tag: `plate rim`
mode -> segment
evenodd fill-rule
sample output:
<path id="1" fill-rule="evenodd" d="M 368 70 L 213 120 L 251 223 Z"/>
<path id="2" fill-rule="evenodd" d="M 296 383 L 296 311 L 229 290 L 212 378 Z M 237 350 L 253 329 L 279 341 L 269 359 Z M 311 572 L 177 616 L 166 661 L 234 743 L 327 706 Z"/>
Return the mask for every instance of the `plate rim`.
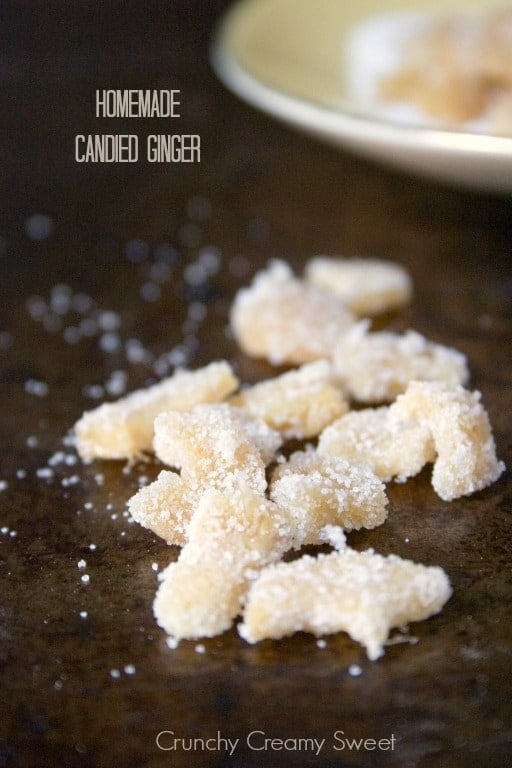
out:
<path id="1" fill-rule="evenodd" d="M 312 100 L 294 95 L 264 82 L 249 71 L 238 59 L 229 43 L 238 15 L 252 4 L 246 0 L 238 0 L 223 16 L 214 31 L 209 50 L 211 66 L 221 82 L 242 100 L 269 115 L 335 145 L 351 148 L 366 156 L 381 159 L 386 148 L 396 148 L 406 155 L 416 155 L 418 159 L 436 154 L 437 158 L 471 162 L 480 167 L 495 167 L 502 172 L 505 161 L 510 167 L 510 182 L 506 184 L 498 182 L 484 183 L 482 188 L 512 191 L 512 137 L 495 135 L 433 126 L 408 124 L 393 120 L 389 117 L 369 114 L 355 108 L 348 99 L 336 106 L 317 104 Z M 448 172 L 446 179 L 452 178 Z"/>

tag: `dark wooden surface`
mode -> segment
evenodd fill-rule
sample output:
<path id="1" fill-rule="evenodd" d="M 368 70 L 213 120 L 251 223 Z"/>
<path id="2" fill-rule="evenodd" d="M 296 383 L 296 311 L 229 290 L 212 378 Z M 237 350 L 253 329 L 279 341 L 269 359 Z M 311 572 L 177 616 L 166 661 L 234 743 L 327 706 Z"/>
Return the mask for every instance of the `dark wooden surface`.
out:
<path id="1" fill-rule="evenodd" d="M 163 566 L 177 555 L 144 529 L 128 523 L 122 512 L 141 475 L 155 476 L 157 466 L 136 467 L 127 475 L 119 463 L 57 464 L 52 478 L 37 476 L 57 450 L 74 455 L 61 441 L 82 411 L 97 404 L 85 393 L 123 369 L 130 390 L 155 377 L 154 364 L 129 362 L 123 349 L 109 354 L 99 348 L 99 334 L 67 344 L 63 328 L 77 323 L 72 313 L 62 316 L 62 329 L 50 332 L 28 312 L 27 300 L 37 294 L 48 301 L 56 285 L 65 284 L 119 315 L 121 344 L 136 337 L 155 359 L 182 343 L 190 301 L 206 302 L 208 317 L 192 333 L 199 342 L 187 361 L 193 368 L 221 356 L 233 360 L 246 381 L 268 375 L 266 365 L 244 358 L 226 333 L 227 309 L 235 290 L 271 257 L 283 257 L 298 269 L 317 252 L 394 258 L 410 270 L 416 287 L 414 303 L 391 323 L 397 329 L 411 327 L 468 354 L 474 387 L 481 390 L 494 426 L 500 456 L 511 466 L 512 200 L 444 188 L 399 174 L 317 144 L 282 127 L 237 101 L 215 79 L 208 66 L 207 47 L 213 25 L 227 3 L 173 2 L 163 5 L 151 1 L 97 7 L 88 3 L 2 3 L 1 128 L 0 328 L 1 408 L 0 479 L 8 484 L 0 494 L 0 671 L 1 677 L 0 766 L 38 767 L 293 766 L 501 767 L 511 764 L 511 475 L 473 497 L 445 504 L 430 489 L 428 471 L 406 485 L 390 486 L 390 519 L 380 530 L 350 536 L 351 543 L 445 567 L 455 591 L 442 614 L 410 629 L 420 642 L 391 646 L 379 662 L 368 663 L 363 650 L 342 634 L 329 638 L 323 650 L 307 635 L 249 646 L 234 631 L 204 643 L 204 654 L 187 641 L 171 652 L 150 611 L 157 580 L 151 564 Z M 94 90 L 104 88 L 181 88 L 183 105 L 178 132 L 202 135 L 201 165 L 78 165 L 73 160 L 74 134 L 114 132 L 114 126 L 94 119 Z M 223 751 L 159 751 L 154 738 L 165 729 L 180 738 L 222 736 L 241 740 L 231 758 Z M 250 749 L 245 740 L 253 730 L 277 738 L 326 738 L 322 752 Z M 397 738 L 394 752 L 334 751 L 334 731 L 357 738 Z M 193 285 L 188 268 L 207 245 L 221 253 L 219 272 Z M 153 280 L 170 254 L 170 270 L 159 300 L 150 303 L 140 296 L 141 286 Z M 115 122 L 115 132 L 169 132 L 167 121 Z M 54 229 L 42 240 L 33 239 L 34 214 L 43 214 Z M 30 395 L 30 380 L 47 383 L 47 395 Z M 359 678 L 347 673 L 354 662 L 363 668 Z"/>

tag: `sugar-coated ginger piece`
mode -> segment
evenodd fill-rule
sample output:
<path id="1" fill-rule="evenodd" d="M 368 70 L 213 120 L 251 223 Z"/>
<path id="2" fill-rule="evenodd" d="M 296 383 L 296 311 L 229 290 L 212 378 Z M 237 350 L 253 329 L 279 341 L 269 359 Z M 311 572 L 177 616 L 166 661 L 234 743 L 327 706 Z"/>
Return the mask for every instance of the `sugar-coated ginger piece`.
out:
<path id="1" fill-rule="evenodd" d="M 195 371 L 180 371 L 156 384 L 145 389 L 137 390 L 115 402 L 102 404 L 96 409 L 86 412 L 75 425 L 76 445 L 79 455 L 84 459 L 102 458 L 107 459 L 133 459 L 152 449 L 154 419 L 160 413 L 167 410 L 185 411 L 200 403 L 219 402 L 236 390 L 240 384 L 227 361 L 217 361 Z"/>
<path id="2" fill-rule="evenodd" d="M 429 427 L 408 417 L 397 417 L 388 405 L 377 408 L 368 408 L 350 412 L 326 427 L 319 437 L 317 449 L 319 454 L 342 457 L 355 462 L 366 462 L 380 479 L 387 482 L 394 478 L 398 481 L 403 481 L 419 473 L 426 464 L 433 461 L 435 457 L 434 443 Z"/>
<path id="3" fill-rule="evenodd" d="M 368 333 L 368 321 L 362 321 L 346 332 L 337 345 L 333 356 L 334 368 L 346 390 L 356 401 L 367 403 L 378 403 L 391 402 L 406 389 L 409 382 L 413 380 L 437 380 L 452 384 L 464 384 L 469 378 L 466 357 L 458 351 L 430 341 L 417 332 L 409 331 L 402 335 L 386 331 Z"/>
<path id="4" fill-rule="evenodd" d="M 189 525 L 188 541 L 181 551 L 178 561 L 169 565 L 161 575 L 161 582 L 153 606 L 156 621 L 170 635 L 177 639 L 209 637 L 219 634 L 229 628 L 240 611 L 249 584 L 265 565 L 279 560 L 290 545 L 290 527 L 285 514 L 274 504 L 242 483 L 235 482 L 229 492 L 210 490 L 203 495 Z"/>
<path id="5" fill-rule="evenodd" d="M 331 363 L 326 360 L 319 360 L 249 387 L 230 398 L 229 403 L 263 420 L 282 435 L 284 439 L 306 439 L 317 436 L 325 426 L 341 416 L 348 410 L 348 405 L 334 376 Z"/>
<path id="6" fill-rule="evenodd" d="M 135 520 L 166 540 L 169 544 L 184 545 L 188 539 L 188 527 L 193 514 L 203 494 L 209 489 L 226 490 L 232 487 L 233 483 L 242 478 L 257 492 L 262 493 L 266 490 L 265 465 L 273 460 L 281 444 L 281 437 L 263 421 L 227 404 L 201 405 L 188 412 L 171 411 L 160 415 L 156 421 L 156 440 L 157 455 L 166 463 L 181 469 L 181 474 L 164 469 L 155 481 L 140 489 L 128 502 L 129 511 Z"/>
<path id="7" fill-rule="evenodd" d="M 298 549 L 305 544 L 322 544 L 321 532 L 326 525 L 334 524 L 347 530 L 376 527 L 384 522 L 387 516 L 387 499 L 383 483 L 368 465 L 351 463 L 345 459 L 318 454 L 315 450 L 294 452 L 287 462 L 276 466 L 269 487 L 271 499 L 288 513 L 293 524 L 294 537 L 293 546 Z"/>
<path id="8" fill-rule="evenodd" d="M 285 262 L 274 260 L 267 269 L 257 274 L 251 286 L 242 289 L 236 294 L 231 313 L 231 323 L 235 338 L 245 353 L 251 356 L 265 358 L 275 365 L 286 364 L 299 364 L 330 357 L 333 349 L 340 336 L 354 323 L 354 317 L 341 300 L 330 292 L 296 277 Z"/>
<path id="9" fill-rule="evenodd" d="M 184 480 L 178 473 L 168 470 L 162 470 L 155 481 L 141 488 L 128 500 L 128 510 L 135 521 L 152 531 L 171 545 L 183 546 L 187 540 L 188 527 L 193 514 L 204 491 L 204 485 Z"/>
<path id="10" fill-rule="evenodd" d="M 306 555 L 292 562 L 272 564 L 263 570 L 248 591 L 242 624 L 238 627 L 241 637 L 252 643 L 268 638 L 277 639 L 303 630 L 318 636 L 343 631 L 365 647 L 369 659 L 375 660 L 384 654 L 383 646 L 391 629 L 413 621 L 419 621 L 439 612 L 451 595 L 450 582 L 441 567 L 427 567 L 393 555 L 384 557 L 369 550 L 361 552 L 347 548 L 327 554 L 321 554 L 316 558 Z"/>
<path id="11" fill-rule="evenodd" d="M 310 260 L 305 266 L 305 276 L 307 280 L 320 287 L 331 291 L 341 298 L 351 311 L 360 316 L 373 315 L 396 309 L 408 304 L 412 296 L 412 281 L 406 270 L 400 265 L 390 261 L 370 258 L 350 258 L 319 256 Z"/>
<path id="12" fill-rule="evenodd" d="M 188 412 L 170 411 L 160 414 L 155 421 L 154 449 L 158 458 L 168 465 L 182 470 L 182 475 L 186 480 L 190 478 L 217 487 L 225 475 L 237 473 L 244 477 L 251 488 L 262 493 L 266 490 L 265 464 L 257 446 L 242 423 L 242 419 L 235 409 L 226 403 L 211 405 L 200 405 Z"/>
<path id="13" fill-rule="evenodd" d="M 481 393 L 477 391 L 472 392 L 459 385 L 453 386 L 439 382 L 412 381 L 406 391 L 391 407 L 394 416 L 414 419 L 429 428 L 433 437 L 437 457 L 434 464 L 432 476 L 432 485 L 439 496 L 446 501 L 470 494 L 486 487 L 499 478 L 506 466 L 496 458 L 496 448 L 487 412 L 481 402 Z"/>

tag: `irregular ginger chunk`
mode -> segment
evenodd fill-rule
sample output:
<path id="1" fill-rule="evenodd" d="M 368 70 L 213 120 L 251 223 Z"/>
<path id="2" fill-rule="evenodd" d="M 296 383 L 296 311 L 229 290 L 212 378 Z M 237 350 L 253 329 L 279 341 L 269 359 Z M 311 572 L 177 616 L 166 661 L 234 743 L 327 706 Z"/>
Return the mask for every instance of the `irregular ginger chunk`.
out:
<path id="1" fill-rule="evenodd" d="M 330 357 L 333 349 L 340 336 L 354 323 L 354 317 L 341 300 L 330 292 L 297 278 L 285 262 L 275 260 L 266 270 L 257 274 L 251 286 L 241 289 L 236 295 L 231 313 L 231 323 L 236 340 L 244 352 L 250 356 L 266 358 L 272 365 L 299 364 Z"/>
<path id="2" fill-rule="evenodd" d="M 360 316 L 374 315 L 402 307 L 410 301 L 412 294 L 412 281 L 406 270 L 395 262 L 368 258 L 349 258 L 319 256 L 312 259 L 306 264 L 305 275 L 307 280 L 318 286 L 331 291 L 341 298 L 351 311 Z"/>
<path id="3" fill-rule="evenodd" d="M 450 384 L 464 384 L 468 378 L 466 357 L 458 351 L 430 341 L 417 332 L 409 331 L 402 335 L 386 331 L 368 333 L 368 325 L 366 321 L 362 321 L 344 335 L 337 345 L 333 358 L 335 370 L 346 390 L 356 401 L 368 403 L 378 403 L 391 402 L 404 391 L 411 380 L 435 380 L 444 381 Z"/>
<path id="4" fill-rule="evenodd" d="M 284 439 L 305 439 L 317 436 L 325 426 L 344 414 L 349 408 L 335 379 L 331 364 L 325 360 L 319 360 L 249 387 L 230 398 L 229 403 L 263 420 L 282 435 Z"/>
<path id="5" fill-rule="evenodd" d="M 84 459 L 102 458 L 107 459 L 134 459 L 144 452 L 152 449 L 154 420 L 159 413 L 168 410 L 186 411 L 198 403 L 219 402 L 237 389 L 239 383 L 229 364 L 224 361 L 217 361 L 195 371 L 181 371 L 148 388 L 135 391 L 113 403 L 105 403 L 93 410 L 86 412 L 75 425 L 76 444 L 79 455 Z"/>
<path id="6" fill-rule="evenodd" d="M 439 496 L 446 502 L 485 488 L 496 480 L 505 469 L 504 463 L 497 460 L 495 444 L 487 412 L 481 402 L 480 391 L 471 392 L 460 386 L 452 386 L 439 382 L 416 382 L 411 382 L 405 393 L 391 407 L 394 415 L 414 419 L 429 428 L 432 434 L 437 455 L 432 474 L 432 485 Z"/>
<path id="7" fill-rule="evenodd" d="M 320 435 L 317 449 L 319 454 L 340 457 L 359 463 L 364 462 L 371 466 L 377 476 L 386 483 L 394 477 L 400 482 L 419 473 L 424 466 L 435 459 L 434 443 L 429 427 L 409 418 L 394 416 L 389 406 L 383 406 L 375 409 L 369 408 L 356 411 L 351 411 L 327 427 Z"/>
<path id="8" fill-rule="evenodd" d="M 370 467 L 364 464 L 353 464 L 342 458 L 323 456 L 313 451 L 295 452 L 287 462 L 276 467 L 270 483 L 270 498 L 288 513 L 294 529 L 294 546 L 297 550 L 304 544 L 322 544 L 321 531 L 329 524 L 340 526 L 347 530 L 376 527 L 384 522 L 387 516 L 387 499 L 383 483 L 376 476 Z"/>
<path id="9" fill-rule="evenodd" d="M 411 621 L 419 621 L 439 612 L 452 593 L 446 573 L 439 567 L 427 567 L 392 555 L 384 557 L 369 550 L 361 552 L 347 548 L 327 554 L 321 554 L 316 558 L 307 555 L 289 563 L 280 562 L 265 568 L 249 590 L 242 624 L 238 627 L 242 638 L 252 643 L 267 638 L 277 639 L 303 630 L 319 636 L 344 630 L 355 640 L 365 646 L 369 659 L 374 660 L 383 655 L 383 647 L 391 628 L 404 625 Z"/>
<path id="10" fill-rule="evenodd" d="M 178 561 L 169 565 L 161 575 L 162 580 L 154 602 L 154 614 L 159 625 L 170 635 L 177 639 L 188 638 L 211 637 L 228 629 L 240 611 L 248 586 L 262 567 L 281 558 L 290 545 L 290 527 L 285 514 L 274 504 L 240 482 L 227 493 L 211 489 L 204 494 L 190 523 L 188 541 L 181 551 Z"/>

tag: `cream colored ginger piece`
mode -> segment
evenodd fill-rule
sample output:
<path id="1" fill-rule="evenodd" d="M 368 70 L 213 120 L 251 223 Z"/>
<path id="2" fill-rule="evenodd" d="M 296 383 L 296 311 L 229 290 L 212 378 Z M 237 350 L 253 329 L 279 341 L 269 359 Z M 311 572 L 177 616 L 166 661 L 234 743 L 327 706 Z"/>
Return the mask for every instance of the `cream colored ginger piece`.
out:
<path id="1" fill-rule="evenodd" d="M 417 332 L 409 331 L 402 335 L 386 331 L 368 333 L 368 321 L 362 321 L 344 335 L 336 347 L 333 359 L 335 371 L 348 393 L 359 402 L 370 403 L 391 402 L 404 391 L 411 380 L 438 380 L 453 384 L 463 384 L 469 379 L 466 357 L 457 350 L 440 345 L 428 340 Z"/>
<path id="2" fill-rule="evenodd" d="M 240 611 L 248 586 L 262 567 L 281 558 L 290 545 L 290 527 L 285 514 L 274 504 L 242 483 L 235 483 L 228 493 L 210 489 L 202 497 L 189 525 L 189 540 L 181 551 L 178 561 L 169 565 L 161 575 L 162 580 L 155 599 L 153 609 L 158 624 L 175 639 L 209 637 L 219 634 L 229 628 Z"/>
<path id="3" fill-rule="evenodd" d="M 326 525 L 335 524 L 347 530 L 376 527 L 384 522 L 387 516 L 387 499 L 384 486 L 368 465 L 351 463 L 344 458 L 319 455 L 316 450 L 294 452 L 287 462 L 276 467 L 270 483 L 270 498 L 287 511 L 293 523 L 294 537 L 293 547 L 298 549 L 305 544 L 318 544 L 322 542 L 321 532 Z"/>
<path id="4" fill-rule="evenodd" d="M 204 491 L 204 486 L 201 484 L 184 481 L 180 475 L 170 470 L 162 470 L 155 481 L 143 487 L 133 496 L 128 500 L 128 509 L 131 515 L 138 523 L 152 531 L 165 540 L 168 544 L 182 546 L 186 543 L 188 527 L 193 514 Z"/>
<path id="5" fill-rule="evenodd" d="M 349 309 L 359 316 L 374 315 L 402 307 L 410 302 L 412 295 L 412 281 L 406 270 L 400 265 L 390 261 L 368 258 L 349 258 L 319 256 L 310 260 L 305 266 L 305 277 L 310 282 L 334 293 L 342 299 Z"/>
<path id="6" fill-rule="evenodd" d="M 128 502 L 129 511 L 134 519 L 163 538 L 170 544 L 183 545 L 188 539 L 188 527 L 193 514 L 203 494 L 210 489 L 227 490 L 240 478 L 244 478 L 248 485 L 262 494 L 266 489 L 265 464 L 272 461 L 281 444 L 281 437 L 264 422 L 226 404 L 196 406 L 191 412 L 169 412 L 160 416 L 156 428 L 159 457 L 174 458 L 166 463 L 182 468 L 181 475 L 164 469 L 154 482 L 140 489 Z"/>
<path id="7" fill-rule="evenodd" d="M 375 660 L 384 654 L 383 648 L 391 629 L 413 621 L 419 621 L 439 612 L 451 595 L 451 588 L 445 572 L 439 567 L 428 567 L 391 555 L 384 557 L 369 550 L 361 552 L 347 548 L 327 554 L 321 554 L 316 558 L 306 555 L 295 561 L 270 565 L 263 570 L 248 592 L 242 624 L 238 626 L 240 635 L 251 644 L 266 638 L 277 639 L 302 630 L 318 636 L 343 631 L 365 647 L 369 659 Z"/>
<path id="8" fill-rule="evenodd" d="M 269 426 L 278 431 L 286 439 L 305 439 L 317 436 L 327 424 L 338 418 L 348 410 L 348 405 L 334 376 L 331 364 L 326 360 L 319 360 L 283 374 L 256 384 L 243 390 L 229 399 L 230 404 L 264 420 Z"/>
<path id="9" fill-rule="evenodd" d="M 432 474 L 432 485 L 439 496 L 446 502 L 485 488 L 496 480 L 505 469 L 504 464 L 497 460 L 495 444 L 487 412 L 481 402 L 481 395 L 479 391 L 472 392 L 460 386 L 452 386 L 439 382 L 414 382 L 410 383 L 406 391 L 391 407 L 393 415 L 400 418 L 411 418 L 428 427 L 432 434 L 437 455 Z"/>
<path id="10" fill-rule="evenodd" d="M 429 427 L 407 417 L 396 417 L 387 405 L 382 407 L 351 411 L 328 426 L 320 435 L 317 448 L 319 454 L 342 457 L 355 462 L 365 462 L 370 465 L 377 476 L 386 483 L 395 477 L 400 482 L 419 473 L 424 466 L 435 459 L 434 443 Z"/>
<path id="11" fill-rule="evenodd" d="M 286 364 L 300 364 L 331 356 L 332 350 L 338 339 L 354 322 L 354 317 L 341 300 L 330 292 L 297 278 L 285 262 L 275 260 L 263 271 L 257 274 L 251 286 L 240 290 L 235 297 L 231 313 L 231 323 L 235 338 L 245 353 L 251 356 L 265 358 L 275 365 Z"/>
<path id="12" fill-rule="evenodd" d="M 227 403 L 211 405 L 200 405 L 187 412 L 171 411 L 160 414 L 155 421 L 154 449 L 158 458 L 168 465 L 182 470 L 183 479 L 191 479 L 218 487 L 219 483 L 225 475 L 236 473 L 245 478 L 251 488 L 262 493 L 266 490 L 265 463 L 262 458 L 262 452 L 250 436 L 247 426 L 242 423 L 247 420 L 245 414 L 241 415 Z M 274 439 L 276 433 L 268 428 L 266 433 L 270 440 Z M 281 439 L 277 435 L 277 442 L 271 443 L 278 447 Z M 260 429 L 263 435 L 266 425 L 262 424 Z M 265 454 L 268 455 L 268 447 L 264 445 Z"/>
<path id="13" fill-rule="evenodd" d="M 238 388 L 239 383 L 229 364 L 224 361 L 217 361 L 195 371 L 180 371 L 158 383 L 145 389 L 138 390 L 115 402 L 103 404 L 97 408 L 85 413 L 75 425 L 76 444 L 79 455 L 84 459 L 102 458 L 107 459 L 136 458 L 144 452 L 152 449 L 154 419 L 160 413 L 167 410 L 185 411 L 202 402 L 220 402 Z"/>

